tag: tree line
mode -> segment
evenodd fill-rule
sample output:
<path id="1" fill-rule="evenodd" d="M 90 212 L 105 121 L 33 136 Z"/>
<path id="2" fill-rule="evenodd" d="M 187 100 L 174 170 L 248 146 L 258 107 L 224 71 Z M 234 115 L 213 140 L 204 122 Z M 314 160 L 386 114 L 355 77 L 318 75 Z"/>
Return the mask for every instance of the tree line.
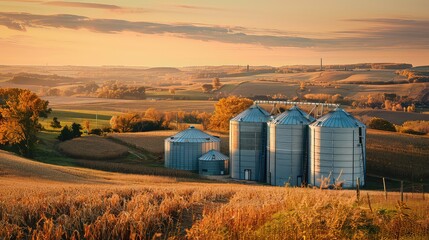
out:
<path id="1" fill-rule="evenodd" d="M 98 84 L 94 82 L 92 82 L 64 89 L 57 88 L 57 87 L 48 88 L 44 88 L 39 92 L 43 96 L 68 96 L 79 95 L 95 97 L 101 98 L 122 99 L 146 99 L 146 88 L 142 86 L 133 86 L 124 84 L 117 81 L 107 81 L 102 84 Z"/>

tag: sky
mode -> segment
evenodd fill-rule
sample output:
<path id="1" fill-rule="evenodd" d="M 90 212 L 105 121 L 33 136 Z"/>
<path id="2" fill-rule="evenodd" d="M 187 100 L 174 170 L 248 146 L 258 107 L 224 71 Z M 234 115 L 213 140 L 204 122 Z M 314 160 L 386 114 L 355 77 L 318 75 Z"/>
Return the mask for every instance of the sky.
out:
<path id="1" fill-rule="evenodd" d="M 384 62 L 411 63 L 416 66 L 429 64 L 429 0 L 303 0 L 299 1 L 285 0 L 218 0 L 214 1 L 194 0 L 179 1 L 153 0 L 114 1 L 110 0 L 53 1 L 33 0 L 0 0 L 0 65 L 72 65 L 89 66 L 112 65 L 135 66 L 170 66 L 174 67 L 212 65 L 265 65 L 278 66 L 306 64 L 317 65 L 322 57 L 325 64 L 338 64 L 372 62 Z"/>

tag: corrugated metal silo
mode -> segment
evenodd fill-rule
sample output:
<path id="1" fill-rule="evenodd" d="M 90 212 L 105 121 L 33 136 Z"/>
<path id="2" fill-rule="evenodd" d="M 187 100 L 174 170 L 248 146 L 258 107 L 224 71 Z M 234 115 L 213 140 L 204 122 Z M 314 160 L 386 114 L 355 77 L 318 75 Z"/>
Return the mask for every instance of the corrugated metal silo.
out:
<path id="1" fill-rule="evenodd" d="M 209 151 L 213 149 L 218 150 L 220 149 L 220 139 L 205 133 L 191 126 L 191 127 L 171 137 L 165 139 L 165 167 L 176 169 L 185 170 L 198 171 L 198 158 Z"/>
<path id="2" fill-rule="evenodd" d="M 249 108 L 230 120 L 230 172 L 232 178 L 264 182 L 266 181 L 266 147 L 267 121 L 269 117 L 269 113 L 257 105 L 255 104 Z"/>
<path id="3" fill-rule="evenodd" d="M 287 182 L 292 186 L 299 186 L 304 180 L 306 165 L 308 157 L 307 152 L 308 125 L 315 120 L 315 119 L 304 112 L 299 108 L 295 106 L 284 112 L 268 123 L 268 139 L 269 143 L 267 149 L 267 180 L 271 185 L 284 186 Z"/>
<path id="4" fill-rule="evenodd" d="M 330 176 L 329 183 L 333 184 L 340 175 L 339 181 L 344 181 L 343 188 L 349 188 L 355 187 L 357 178 L 360 178 L 360 184 L 365 185 L 366 161 L 365 149 L 366 145 L 366 126 L 357 120 L 343 109 L 337 108 L 319 119 L 310 125 L 309 142 L 309 183 L 316 186 L 320 186 L 320 179 Z"/>
<path id="5" fill-rule="evenodd" d="M 214 150 L 211 150 L 199 158 L 199 174 L 204 175 L 222 175 L 227 174 L 228 171 L 229 157 L 226 156 L 218 151 Z"/>

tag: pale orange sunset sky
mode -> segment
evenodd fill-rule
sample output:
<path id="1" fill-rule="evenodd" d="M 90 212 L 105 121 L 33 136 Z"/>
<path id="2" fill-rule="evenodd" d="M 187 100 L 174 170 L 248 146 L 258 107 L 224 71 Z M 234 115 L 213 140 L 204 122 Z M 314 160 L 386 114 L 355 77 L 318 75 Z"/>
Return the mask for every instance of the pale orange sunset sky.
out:
<path id="1" fill-rule="evenodd" d="M 196 1 L 166 1 L 160 0 L 136 1 L 86 1 L 0 0 L 0 65 L 122 65 L 145 66 L 177 66 L 246 64 L 279 66 L 297 64 L 317 64 L 322 56 L 326 64 L 335 64 L 365 62 L 405 62 L 417 65 L 429 65 L 429 0 L 312 0 L 291 1 L 285 0 L 244 1 L 238 0 Z"/>

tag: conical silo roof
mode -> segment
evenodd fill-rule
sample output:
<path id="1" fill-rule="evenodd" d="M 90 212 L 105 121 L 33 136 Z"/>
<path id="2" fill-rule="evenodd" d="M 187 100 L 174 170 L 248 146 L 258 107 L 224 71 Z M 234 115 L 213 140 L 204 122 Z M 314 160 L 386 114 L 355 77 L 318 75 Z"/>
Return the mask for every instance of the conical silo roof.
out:
<path id="1" fill-rule="evenodd" d="M 309 126 L 329 127 L 334 128 L 349 128 L 362 127 L 366 127 L 364 126 L 366 125 L 359 121 L 351 115 L 344 110 L 340 108 L 336 108 L 336 109 L 332 111 L 318 119 L 313 123 Z"/>
<path id="2" fill-rule="evenodd" d="M 214 150 L 210 150 L 210 151 L 200 157 L 199 160 L 208 161 L 228 160 L 229 158 L 229 157 L 223 154 L 218 151 Z"/>
<path id="3" fill-rule="evenodd" d="M 200 130 L 196 129 L 192 126 L 187 129 L 178 133 L 177 134 L 166 139 L 167 140 L 173 142 L 220 142 L 220 139 L 211 135 L 208 134 Z"/>
<path id="4" fill-rule="evenodd" d="M 301 110 L 298 106 L 294 106 L 293 107 L 277 116 L 271 123 L 273 124 L 280 125 L 308 125 L 314 121 L 315 119 L 310 115 Z"/>
<path id="5" fill-rule="evenodd" d="M 255 104 L 250 107 L 233 118 L 231 119 L 232 121 L 249 122 L 266 122 L 268 119 L 270 115 L 269 113 L 262 108 L 256 104 Z"/>

